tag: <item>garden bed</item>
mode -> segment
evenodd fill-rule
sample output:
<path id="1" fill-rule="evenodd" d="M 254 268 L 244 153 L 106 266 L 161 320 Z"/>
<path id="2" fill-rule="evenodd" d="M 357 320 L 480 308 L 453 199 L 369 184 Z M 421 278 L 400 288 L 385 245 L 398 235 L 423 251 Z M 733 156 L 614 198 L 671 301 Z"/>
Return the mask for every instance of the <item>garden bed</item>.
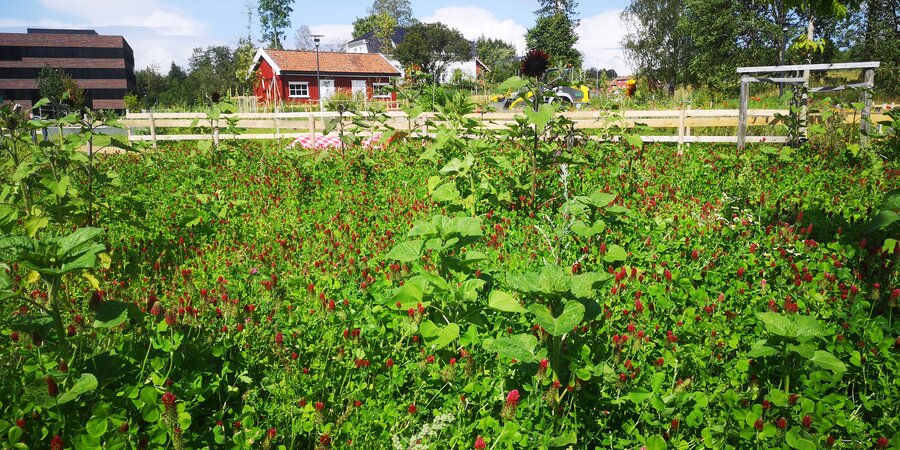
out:
<path id="1" fill-rule="evenodd" d="M 875 171 L 847 155 L 815 146 L 791 152 L 761 145 L 739 153 L 730 145 L 692 145 L 679 157 L 675 145 L 584 144 L 543 161 L 532 192 L 528 159 L 511 142 L 483 144 L 473 167 L 464 157 L 423 159 L 421 143 L 394 143 L 387 152 L 357 148 L 321 153 L 248 142 L 206 153 L 189 144 L 164 144 L 158 153 L 99 156 L 102 168 L 116 170 L 121 181 L 98 193 L 96 223 L 103 227 L 106 252 L 90 276 L 72 278 L 64 285 L 68 306 L 64 316 L 72 351 L 55 346 L 49 327 L 35 327 L 33 302 L 11 301 L 2 304 L 0 431 L 13 444 L 45 449 L 56 438 L 76 448 L 410 448 L 419 443 L 426 448 L 865 448 L 900 446 L 900 349 L 898 251 L 885 232 L 863 230 L 886 192 L 897 187 L 900 168 L 892 161 Z M 10 266 L 13 282 L 38 302 L 46 292 L 26 267 Z M 486 164 L 474 175 L 479 159 L 506 156 L 505 163 Z"/>

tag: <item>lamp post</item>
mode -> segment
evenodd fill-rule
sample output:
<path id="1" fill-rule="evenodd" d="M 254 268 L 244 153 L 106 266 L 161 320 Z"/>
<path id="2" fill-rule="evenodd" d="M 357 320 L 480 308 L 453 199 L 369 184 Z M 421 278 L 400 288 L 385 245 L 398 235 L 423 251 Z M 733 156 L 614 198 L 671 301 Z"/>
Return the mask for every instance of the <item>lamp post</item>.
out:
<path id="1" fill-rule="evenodd" d="M 320 111 L 324 111 L 322 100 L 322 91 L 320 75 L 319 50 L 320 42 L 323 35 L 312 35 L 315 44 L 316 52 L 316 74 L 317 84 L 318 100 Z"/>

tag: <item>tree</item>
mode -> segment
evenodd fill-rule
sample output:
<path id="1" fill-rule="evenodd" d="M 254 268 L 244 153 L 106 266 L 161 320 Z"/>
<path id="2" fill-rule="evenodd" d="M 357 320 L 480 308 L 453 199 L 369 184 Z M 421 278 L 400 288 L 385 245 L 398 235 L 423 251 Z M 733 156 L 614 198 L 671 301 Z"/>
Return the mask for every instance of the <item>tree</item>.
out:
<path id="1" fill-rule="evenodd" d="M 493 39 L 482 36 L 476 40 L 475 44 L 478 56 L 481 61 L 485 63 L 490 70 L 486 77 L 489 81 L 496 82 L 502 81 L 510 77 L 515 75 L 516 64 L 516 50 L 513 45 L 499 39 Z"/>
<path id="2" fill-rule="evenodd" d="M 186 91 L 193 93 L 191 101 L 202 102 L 213 93 L 225 94 L 238 84 L 235 78 L 236 68 L 234 53 L 228 46 L 212 46 L 205 48 L 195 48 L 189 62 L 190 73 L 185 81 Z"/>
<path id="3" fill-rule="evenodd" d="M 578 25 L 577 13 L 575 11 L 578 5 L 577 1 L 571 0 L 539 0 L 541 5 L 539 9 L 534 12 L 539 17 L 546 17 L 554 15 L 564 15 L 574 26 Z"/>
<path id="4" fill-rule="evenodd" d="M 416 23 L 416 19 L 412 16 L 412 10 L 410 0 L 374 0 L 372 5 L 368 10 L 369 16 L 376 16 L 384 14 L 395 19 L 398 27 L 408 27 Z"/>
<path id="5" fill-rule="evenodd" d="M 258 12 L 260 20 L 263 41 L 266 41 L 271 48 L 282 49 L 285 37 L 285 30 L 290 27 L 290 13 L 293 11 L 292 6 L 294 0 L 259 0 L 258 5 Z"/>
<path id="6" fill-rule="evenodd" d="M 690 37 L 685 31 L 684 22 L 685 5 L 684 0 L 634 0 L 622 13 L 621 17 L 629 30 L 622 42 L 626 57 L 639 73 L 649 77 L 652 82 L 663 81 L 667 83 L 670 94 L 674 94 L 676 85 L 686 73 L 691 48 Z"/>
<path id="7" fill-rule="evenodd" d="M 574 47 L 578 40 L 574 23 L 566 14 L 555 13 L 551 15 L 538 17 L 535 24 L 526 34 L 526 41 L 529 48 L 541 50 L 550 55 L 552 64 L 556 66 L 568 66 L 581 67 L 581 54 Z"/>
<path id="8" fill-rule="evenodd" d="M 66 89 L 64 79 L 64 74 L 59 70 L 46 65 L 41 70 L 37 79 L 39 94 L 42 98 L 46 98 L 53 102 L 60 102 L 64 95 Z"/>
<path id="9" fill-rule="evenodd" d="M 308 25 L 302 25 L 295 31 L 295 46 L 294 44 L 296 50 L 315 50 L 315 44 L 314 39 Z"/>
<path id="10" fill-rule="evenodd" d="M 863 31 L 862 36 L 851 51 L 854 59 L 862 61 L 881 61 L 881 66 L 876 71 L 876 90 L 884 94 L 895 97 L 900 95 L 900 45 L 896 45 L 900 40 L 900 7 L 895 0 L 866 0 L 862 6 L 859 16 L 860 25 L 858 29 Z"/>
<path id="11" fill-rule="evenodd" d="M 768 20 L 768 12 L 766 6 L 752 2 L 734 2 L 730 0 L 684 0 L 679 29 L 690 50 L 689 56 L 680 68 L 680 81 L 696 87 L 706 87 L 722 93 L 737 88 L 738 78 L 735 71 L 738 66 L 776 64 L 777 54 L 776 47 L 781 35 L 780 26 Z"/>
<path id="12" fill-rule="evenodd" d="M 157 66 L 153 65 L 135 72 L 137 93 L 141 99 L 144 107 L 152 107 L 158 104 L 163 94 L 168 88 L 168 79 L 160 73 Z"/>
<path id="13" fill-rule="evenodd" d="M 378 43 L 378 51 L 387 54 L 392 54 L 394 50 L 393 37 L 398 26 L 397 19 L 387 13 L 383 12 L 362 18 L 357 18 L 353 23 L 354 30 L 353 35 L 354 39 L 361 37 L 372 31 Z"/>
<path id="14" fill-rule="evenodd" d="M 249 73 L 249 69 L 253 63 L 253 59 L 256 51 L 255 47 L 249 40 L 241 39 L 238 44 L 233 53 L 234 74 L 235 88 L 242 94 L 252 91 L 256 78 L 254 75 Z"/>
<path id="15" fill-rule="evenodd" d="M 404 66 L 419 65 L 423 72 L 435 76 L 441 74 L 446 66 L 451 62 L 467 60 L 471 58 L 472 43 L 464 38 L 458 30 L 452 29 L 441 23 L 424 24 L 416 23 L 407 30 L 403 41 L 396 47 L 395 56 Z"/>
<path id="16" fill-rule="evenodd" d="M 79 110 L 87 106 L 88 100 L 83 89 L 77 85 L 76 81 L 70 76 L 61 70 L 46 66 L 39 71 L 38 82 L 38 88 L 40 96 L 50 100 L 55 115 L 58 116 L 72 110 Z"/>
<path id="17" fill-rule="evenodd" d="M 356 39 L 361 37 L 368 33 L 376 30 L 376 26 L 377 16 L 373 15 L 362 17 L 358 17 L 354 20 L 352 24 L 353 28 L 352 35 L 352 39 Z"/>

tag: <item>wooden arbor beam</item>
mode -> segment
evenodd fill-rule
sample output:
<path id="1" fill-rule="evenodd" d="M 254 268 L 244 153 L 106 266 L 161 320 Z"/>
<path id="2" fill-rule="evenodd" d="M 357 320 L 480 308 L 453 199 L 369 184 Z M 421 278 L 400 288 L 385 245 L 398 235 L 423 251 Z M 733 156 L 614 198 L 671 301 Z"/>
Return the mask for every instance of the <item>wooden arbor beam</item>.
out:
<path id="1" fill-rule="evenodd" d="M 742 75 L 740 82 L 740 104 L 737 142 L 739 150 L 743 148 L 746 142 L 747 114 L 749 99 L 749 83 L 754 82 L 788 83 L 801 84 L 808 88 L 810 72 L 825 72 L 833 70 L 848 70 L 853 69 L 864 70 L 864 82 L 837 86 L 810 88 L 805 92 L 814 93 L 839 91 L 854 88 L 863 88 L 862 100 L 864 104 L 860 126 L 860 145 L 864 146 L 868 144 L 867 134 L 869 130 L 869 126 L 871 111 L 871 97 L 869 92 L 874 86 L 874 69 L 880 67 L 880 61 L 871 61 L 867 62 L 860 62 L 825 64 L 810 64 L 770 66 L 738 67 L 735 72 Z M 804 72 L 804 77 L 759 77 L 750 75 L 757 74 L 797 72 Z M 803 116 L 807 114 L 804 101 Z"/>

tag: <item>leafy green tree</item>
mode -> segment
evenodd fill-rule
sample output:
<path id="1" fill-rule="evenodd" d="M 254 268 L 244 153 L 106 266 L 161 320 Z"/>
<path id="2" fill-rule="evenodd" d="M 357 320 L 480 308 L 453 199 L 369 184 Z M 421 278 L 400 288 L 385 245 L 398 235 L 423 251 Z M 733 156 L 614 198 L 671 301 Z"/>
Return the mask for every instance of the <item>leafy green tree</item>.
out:
<path id="1" fill-rule="evenodd" d="M 63 79 L 64 75 L 60 70 L 48 66 L 44 66 L 41 70 L 38 77 L 38 85 L 39 95 L 43 98 L 58 102 L 62 99 L 66 89 L 65 84 Z"/>
<path id="2" fill-rule="evenodd" d="M 249 73 L 249 69 L 253 63 L 253 58 L 256 52 L 256 48 L 251 41 L 241 38 L 237 47 L 234 49 L 233 56 L 235 87 L 240 94 L 247 94 L 251 92 L 257 78 Z"/>
<path id="3" fill-rule="evenodd" d="M 370 15 L 364 18 L 357 18 L 353 23 L 354 30 L 353 35 L 354 40 L 370 32 L 374 32 L 374 35 L 380 44 L 379 52 L 387 54 L 392 54 L 394 50 L 392 39 L 398 25 L 397 18 L 387 13 L 384 12 L 376 14 Z"/>
<path id="4" fill-rule="evenodd" d="M 580 67 L 582 57 L 579 51 L 574 49 L 579 37 L 575 31 L 576 24 L 566 13 L 554 13 L 550 15 L 538 16 L 535 25 L 526 32 L 526 41 L 529 48 L 541 50 L 551 55 L 551 63 L 556 66 L 571 66 Z"/>
<path id="5" fill-rule="evenodd" d="M 476 40 L 475 45 L 477 50 L 478 58 L 487 65 L 490 71 L 486 76 L 487 81 L 499 82 L 515 75 L 516 64 L 516 48 L 511 44 L 499 39 L 494 39 L 481 36 Z"/>
<path id="6" fill-rule="evenodd" d="M 237 68 L 233 51 L 227 46 L 211 46 L 206 48 L 195 48 L 189 62 L 190 72 L 185 82 L 185 86 L 188 87 L 187 91 L 192 93 L 190 101 L 203 103 L 213 93 L 218 93 L 223 96 L 237 86 L 235 75 Z"/>
<path id="7" fill-rule="evenodd" d="M 168 88 L 167 78 L 160 73 L 157 66 L 153 65 L 135 72 L 136 78 L 137 93 L 142 100 L 142 104 L 146 107 L 153 107 L 160 103 L 160 99 L 163 94 Z"/>
<path id="8" fill-rule="evenodd" d="M 540 8 L 534 12 L 538 16 L 550 16 L 560 14 L 565 15 L 570 22 L 577 26 L 579 22 L 576 11 L 578 4 L 575 0 L 540 0 Z"/>
<path id="9" fill-rule="evenodd" d="M 186 104 L 191 102 L 190 94 L 186 90 L 187 73 L 177 63 L 172 62 L 166 76 L 166 90 L 160 96 L 160 104 L 168 106 Z"/>
<path id="10" fill-rule="evenodd" d="M 670 93 L 674 93 L 676 85 L 686 75 L 689 58 L 691 54 L 691 40 L 683 25 L 685 13 L 685 0 L 634 0 L 622 13 L 622 18 L 629 30 L 622 42 L 626 57 L 640 74 L 648 77 L 653 81 L 666 83 Z"/>
<path id="11" fill-rule="evenodd" d="M 46 66 L 39 72 L 38 85 L 39 94 L 49 100 L 54 111 L 54 115 L 64 114 L 68 111 L 79 110 L 87 106 L 87 99 L 83 89 L 77 85 L 76 81 L 62 70 Z"/>
<path id="12" fill-rule="evenodd" d="M 406 27 L 413 25 L 417 21 L 413 16 L 410 0 L 374 0 L 372 5 L 367 11 L 370 16 L 386 15 L 395 19 L 397 26 Z"/>
<path id="13" fill-rule="evenodd" d="M 352 38 L 356 39 L 368 33 L 376 30 L 377 24 L 376 25 L 377 17 L 374 15 L 370 15 L 363 17 L 358 17 L 354 20 L 352 24 L 353 28 L 352 34 Z"/>
<path id="14" fill-rule="evenodd" d="M 777 64 L 777 53 L 776 48 L 781 32 L 777 24 L 769 21 L 767 9 L 764 5 L 751 2 L 735 2 L 728 0 L 685 0 L 683 18 L 679 26 L 683 36 L 690 46 L 690 53 L 686 67 L 682 67 L 681 81 L 697 87 L 710 88 L 717 92 L 732 91 L 737 87 L 738 80 L 735 71 L 738 66 L 745 66 L 767 64 Z"/>
<path id="15" fill-rule="evenodd" d="M 396 47 L 395 56 L 404 66 L 419 65 L 424 73 L 435 75 L 442 73 L 445 67 L 451 62 L 467 60 L 471 58 L 472 43 L 464 38 L 458 30 L 452 29 L 441 23 L 434 23 L 430 24 L 416 23 L 408 29 L 403 41 Z"/>
<path id="16" fill-rule="evenodd" d="M 900 96 L 900 37 L 900 7 L 895 0 L 866 0 L 863 5 L 858 16 L 859 20 L 855 29 L 863 31 L 860 40 L 856 42 L 851 51 L 852 58 L 859 61 L 881 61 L 881 66 L 876 71 L 876 90 L 884 95 L 893 97 Z"/>
<path id="17" fill-rule="evenodd" d="M 290 15 L 293 10 L 292 7 L 294 0 L 259 0 L 258 5 L 258 12 L 260 21 L 263 40 L 272 48 L 279 49 L 283 48 L 285 37 L 285 30 L 290 27 Z"/>

